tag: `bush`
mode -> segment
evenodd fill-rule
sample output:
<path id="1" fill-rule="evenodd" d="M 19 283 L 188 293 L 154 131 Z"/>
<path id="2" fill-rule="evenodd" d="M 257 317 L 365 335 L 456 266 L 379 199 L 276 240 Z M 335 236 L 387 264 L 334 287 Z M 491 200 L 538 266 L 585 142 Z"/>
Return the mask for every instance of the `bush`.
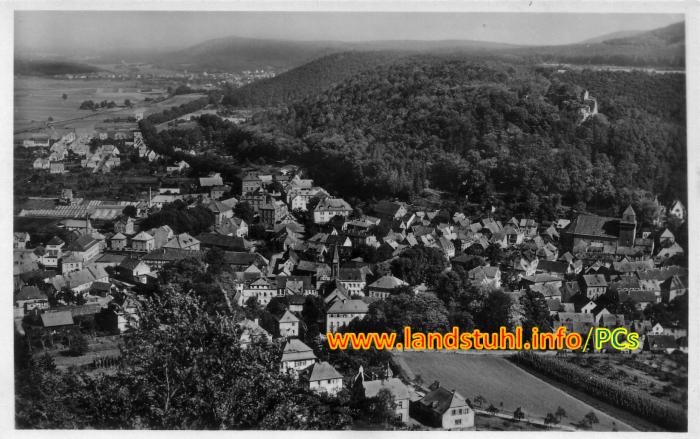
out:
<path id="1" fill-rule="evenodd" d="M 70 343 L 70 347 L 68 352 L 70 356 L 75 356 L 75 357 L 84 355 L 89 350 L 89 346 L 87 338 L 81 333 L 72 338 Z"/>

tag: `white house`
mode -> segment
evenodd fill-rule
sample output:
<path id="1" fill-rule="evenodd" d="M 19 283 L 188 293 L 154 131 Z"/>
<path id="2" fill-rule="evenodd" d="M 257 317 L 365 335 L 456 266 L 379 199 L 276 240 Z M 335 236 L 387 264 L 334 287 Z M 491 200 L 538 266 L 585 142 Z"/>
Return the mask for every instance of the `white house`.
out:
<path id="1" fill-rule="evenodd" d="M 300 371 L 305 369 L 314 364 L 317 359 L 312 349 L 297 338 L 291 338 L 285 345 L 281 361 L 281 372 L 294 371 Z"/>
<path id="2" fill-rule="evenodd" d="M 367 315 L 369 308 L 368 304 L 361 300 L 346 300 L 336 300 L 328 309 L 326 313 L 327 321 L 327 332 L 337 332 L 337 330 L 348 325 L 353 319 L 362 319 Z"/>
<path id="3" fill-rule="evenodd" d="M 308 379 L 308 383 L 310 390 L 320 393 L 325 392 L 333 396 L 337 394 L 342 388 L 342 383 L 343 377 L 333 366 L 326 362 L 320 362 L 312 365 L 308 370 L 309 374 Z"/>

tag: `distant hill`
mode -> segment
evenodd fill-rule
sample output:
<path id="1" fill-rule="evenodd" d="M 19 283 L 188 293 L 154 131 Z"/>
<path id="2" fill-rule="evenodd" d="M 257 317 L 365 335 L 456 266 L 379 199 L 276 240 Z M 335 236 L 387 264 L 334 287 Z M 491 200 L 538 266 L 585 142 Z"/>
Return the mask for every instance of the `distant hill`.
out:
<path id="1" fill-rule="evenodd" d="M 685 24 L 681 22 L 650 31 L 638 33 L 628 36 L 620 36 L 616 38 L 610 38 L 602 42 L 608 45 L 614 45 L 635 46 L 639 45 L 648 46 L 663 47 L 680 45 L 684 45 L 685 41 Z"/>
<path id="2" fill-rule="evenodd" d="M 91 73 L 100 71 L 100 69 L 91 65 L 81 63 L 65 61 L 15 60 L 14 69 L 14 74 L 19 75 L 48 76 L 70 74 Z"/>
<path id="3" fill-rule="evenodd" d="M 344 43 L 291 41 L 229 37 L 210 40 L 182 50 L 162 55 L 160 61 L 164 64 L 187 66 L 192 70 L 197 71 L 205 70 L 212 71 L 229 71 L 252 70 L 260 68 L 271 68 L 277 70 L 286 70 L 303 64 L 316 58 L 332 53 L 344 50 Z"/>
<path id="4" fill-rule="evenodd" d="M 236 37 L 228 37 L 206 41 L 186 49 L 159 56 L 159 61 L 164 64 L 187 66 L 192 70 L 225 71 L 248 70 L 263 68 L 271 68 L 277 70 L 287 70 L 328 55 L 344 52 L 408 51 L 417 52 L 481 51 L 512 48 L 518 46 L 499 43 L 463 40 L 422 41 L 418 40 L 386 40 L 362 42 L 324 41 L 288 41 L 268 39 L 256 39 Z"/>
<path id="5" fill-rule="evenodd" d="M 313 96 L 330 87 L 363 71 L 370 70 L 380 65 L 388 64 L 406 56 L 407 52 L 393 51 L 373 51 L 371 52 L 344 52 L 325 56 L 283 73 L 273 78 L 257 81 L 243 87 L 231 90 L 225 94 L 223 104 L 235 106 L 272 106 L 291 102 L 309 96 Z"/>
<path id="6" fill-rule="evenodd" d="M 622 31 L 610 33 L 602 35 L 579 42 L 578 44 L 587 44 L 600 43 L 609 40 L 619 38 L 625 38 L 634 36 L 644 32 L 639 30 L 634 30 L 630 31 Z"/>
<path id="7" fill-rule="evenodd" d="M 579 64 L 615 65 L 641 67 L 658 67 L 685 68 L 685 24 L 681 22 L 662 28 L 630 35 L 611 35 L 599 42 L 591 42 L 596 40 L 575 44 L 559 46 L 531 47 L 516 49 L 513 53 L 546 62 L 557 62 Z"/>
<path id="8" fill-rule="evenodd" d="M 604 65 L 608 64 L 621 66 L 683 68 L 685 63 L 684 24 L 678 23 L 667 27 L 645 32 L 619 32 L 598 37 L 581 43 L 557 46 L 529 47 L 477 41 L 380 41 L 356 43 L 329 43 L 317 46 L 303 45 L 304 50 L 284 52 L 275 48 L 280 42 L 258 40 L 257 44 L 267 48 L 256 61 L 251 51 L 246 63 L 260 62 L 264 59 L 271 60 L 273 55 L 280 61 L 284 58 L 286 63 L 293 64 L 301 57 L 310 57 L 323 51 L 347 49 L 347 51 L 325 55 L 287 71 L 274 78 L 258 81 L 238 89 L 227 91 L 223 103 L 235 106 L 266 106 L 287 103 L 324 91 L 335 84 L 362 72 L 417 54 L 448 55 L 456 59 L 495 58 L 512 62 L 556 62 L 576 64 Z M 229 53 L 235 48 L 224 41 L 210 42 L 193 49 L 193 58 L 209 56 L 214 63 L 213 53 Z M 229 63 L 228 58 L 217 61 L 219 66 Z M 285 43 L 292 47 L 299 48 L 298 43 Z"/>

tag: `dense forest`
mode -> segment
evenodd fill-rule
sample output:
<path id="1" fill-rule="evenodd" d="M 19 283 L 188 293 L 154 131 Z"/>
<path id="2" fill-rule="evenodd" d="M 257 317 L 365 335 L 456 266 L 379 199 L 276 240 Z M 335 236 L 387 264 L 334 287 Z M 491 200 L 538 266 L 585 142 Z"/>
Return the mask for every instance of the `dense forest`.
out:
<path id="1" fill-rule="evenodd" d="M 405 52 L 379 51 L 370 52 L 346 52 L 329 55 L 318 59 L 283 73 L 275 77 L 254 82 L 239 88 L 230 88 L 225 90 L 223 104 L 234 106 L 271 106 L 290 102 L 314 95 L 356 74 L 383 64 L 387 64 L 404 56 Z"/>
<path id="2" fill-rule="evenodd" d="M 319 95 L 293 103 L 281 111 L 268 112 L 255 118 L 255 129 L 265 133 L 276 130 L 303 142 L 303 152 L 299 158 L 319 183 L 345 196 L 364 198 L 368 195 L 378 198 L 396 196 L 407 199 L 430 187 L 468 197 L 471 201 L 482 202 L 495 195 L 509 204 L 521 204 L 522 210 L 536 211 L 543 205 L 587 203 L 593 206 L 608 206 L 629 201 L 630 193 L 640 190 L 658 194 L 665 200 L 685 197 L 685 174 L 677 171 L 685 168 L 685 75 L 676 74 L 656 75 L 639 72 L 570 72 L 562 74 L 523 65 L 493 62 L 473 63 L 452 57 L 420 56 L 359 74 Z M 586 89 L 599 100 L 600 114 L 582 121 L 580 95 Z M 281 148 L 270 159 L 287 153 Z"/>
<path id="3" fill-rule="evenodd" d="M 521 63 L 481 59 L 473 62 L 456 55 L 409 56 L 358 73 L 325 91 L 255 115 L 250 123 L 239 127 L 213 116 L 202 117 L 194 129 L 156 133 L 142 126 L 150 146 L 168 149 L 196 138 L 218 148 L 243 163 L 287 160 L 304 166 L 317 183 L 353 202 L 391 197 L 411 200 L 424 194 L 426 189 L 437 190 L 445 197 L 484 206 L 508 206 L 513 212 L 548 217 L 561 205 L 619 213 L 624 206 L 657 196 L 663 202 L 686 198 L 685 74 L 661 74 L 583 70 L 562 72 Z M 599 114 L 584 119 L 581 112 L 585 105 L 582 97 L 586 89 L 598 102 Z"/>

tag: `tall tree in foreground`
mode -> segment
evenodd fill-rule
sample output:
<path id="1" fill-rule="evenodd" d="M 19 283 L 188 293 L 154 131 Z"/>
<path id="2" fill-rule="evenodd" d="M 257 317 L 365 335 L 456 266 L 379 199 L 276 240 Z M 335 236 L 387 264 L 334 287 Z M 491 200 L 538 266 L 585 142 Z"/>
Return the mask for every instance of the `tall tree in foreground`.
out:
<path id="1" fill-rule="evenodd" d="M 51 372 L 28 359 L 23 362 L 28 365 L 18 373 L 16 424 L 23 428 L 104 428 L 187 429 L 343 429 L 351 422 L 350 411 L 346 400 L 316 395 L 279 370 L 279 347 L 265 343 L 254 343 L 245 350 L 239 346 L 239 330 L 233 317 L 220 314 L 210 315 L 195 295 L 166 293 L 147 303 L 140 317 L 139 329 L 125 338 L 122 350 L 122 363 L 114 375 L 89 375 L 76 372 Z"/>

